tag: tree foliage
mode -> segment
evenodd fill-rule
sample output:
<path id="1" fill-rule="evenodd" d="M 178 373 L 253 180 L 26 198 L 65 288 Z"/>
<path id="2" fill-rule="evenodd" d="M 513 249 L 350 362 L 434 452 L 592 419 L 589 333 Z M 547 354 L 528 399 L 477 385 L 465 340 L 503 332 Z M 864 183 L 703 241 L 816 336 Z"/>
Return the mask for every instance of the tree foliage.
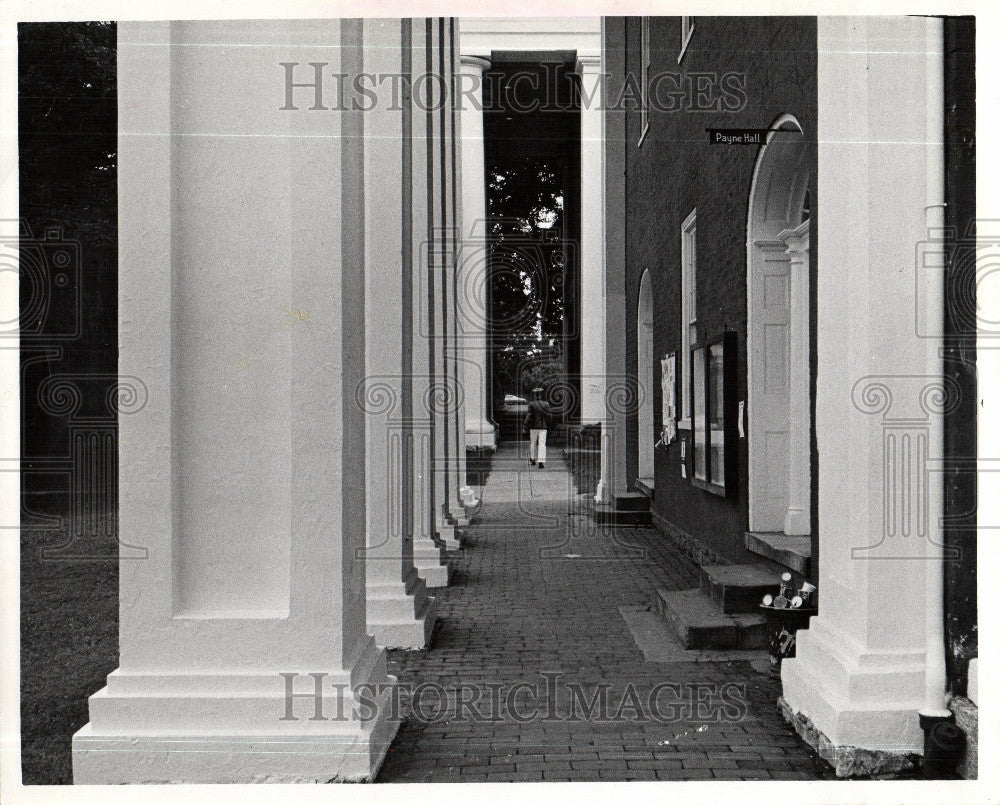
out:
<path id="1" fill-rule="evenodd" d="M 22 225 L 31 235 L 21 240 L 21 311 L 35 309 L 39 298 L 43 300 L 39 326 L 22 336 L 23 374 L 23 454 L 29 458 L 66 455 L 67 422 L 38 408 L 37 388 L 51 373 L 109 375 L 117 371 L 117 139 L 116 24 L 105 22 L 20 23 L 18 30 L 18 58 L 19 202 Z M 30 241 L 56 242 L 55 231 L 74 245 L 78 261 L 57 270 L 56 266 L 42 262 L 40 276 L 29 269 L 30 254 L 46 252 Z"/>
<path id="2" fill-rule="evenodd" d="M 116 25 L 109 22 L 23 23 L 19 26 L 19 105 L 18 110 L 22 216 L 35 228 L 52 225 L 63 225 L 68 235 L 93 246 L 114 244 L 116 238 L 114 209 L 117 123 L 116 86 Z"/>
<path id="3" fill-rule="evenodd" d="M 490 238 L 490 278 L 494 399 L 502 399 L 504 394 L 522 391 L 525 367 L 542 361 L 549 366 L 561 366 L 566 273 L 572 266 L 571 255 L 563 236 L 566 224 L 564 207 L 565 185 L 564 165 L 543 155 L 508 153 L 487 166 L 489 230 Z"/>

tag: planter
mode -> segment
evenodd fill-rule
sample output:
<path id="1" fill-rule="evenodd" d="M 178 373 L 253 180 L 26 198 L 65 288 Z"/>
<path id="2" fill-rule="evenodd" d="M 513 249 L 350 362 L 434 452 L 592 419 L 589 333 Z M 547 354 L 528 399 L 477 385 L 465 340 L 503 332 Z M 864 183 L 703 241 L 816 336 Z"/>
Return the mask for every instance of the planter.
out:
<path id="1" fill-rule="evenodd" d="M 795 634 L 799 629 L 808 627 L 810 617 L 817 614 L 817 608 L 781 609 L 761 604 L 760 609 L 765 615 L 769 639 L 768 643 L 772 675 L 780 675 L 781 662 L 785 657 L 795 657 Z"/>

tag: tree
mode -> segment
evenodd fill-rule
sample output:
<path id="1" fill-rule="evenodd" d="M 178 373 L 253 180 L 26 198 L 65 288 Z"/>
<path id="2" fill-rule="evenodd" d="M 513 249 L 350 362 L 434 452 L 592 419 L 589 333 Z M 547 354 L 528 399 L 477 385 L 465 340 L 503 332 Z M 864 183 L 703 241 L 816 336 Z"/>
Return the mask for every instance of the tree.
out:
<path id="1" fill-rule="evenodd" d="M 23 454 L 26 458 L 66 456 L 67 421 L 39 409 L 37 386 L 52 373 L 111 376 L 117 371 L 117 151 L 116 24 L 108 22 L 19 23 L 18 34 L 19 95 L 18 100 L 20 207 L 22 224 L 32 235 L 21 243 L 21 310 L 44 310 L 36 322 L 22 322 L 22 422 Z M 61 270 L 40 259 L 30 271 L 31 248 L 31 240 L 52 239 L 54 231 L 77 246 L 79 260 Z"/>
<path id="2" fill-rule="evenodd" d="M 508 153 L 487 165 L 487 206 L 490 224 L 489 267 L 490 279 L 494 399 L 502 399 L 504 394 L 522 391 L 524 366 L 542 361 L 550 368 L 549 374 L 565 375 L 562 346 L 566 271 L 571 269 L 563 236 L 565 225 L 564 196 L 564 166 L 557 161 L 540 154 Z"/>

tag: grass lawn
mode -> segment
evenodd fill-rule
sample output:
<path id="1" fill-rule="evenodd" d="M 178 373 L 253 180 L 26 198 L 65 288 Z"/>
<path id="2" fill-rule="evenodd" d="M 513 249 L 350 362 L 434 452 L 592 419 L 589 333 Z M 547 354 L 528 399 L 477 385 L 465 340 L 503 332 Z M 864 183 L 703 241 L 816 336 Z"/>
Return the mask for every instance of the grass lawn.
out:
<path id="1" fill-rule="evenodd" d="M 118 566 L 116 560 L 71 560 L 43 557 L 41 549 L 57 545 L 66 538 L 57 532 L 25 529 L 21 536 L 21 707 L 22 771 L 24 784 L 71 784 L 71 736 L 88 721 L 87 698 L 104 685 L 106 676 L 118 666 Z M 105 539 L 92 553 L 106 557 L 112 548 Z M 85 546 L 73 544 L 73 553 L 82 553 Z"/>

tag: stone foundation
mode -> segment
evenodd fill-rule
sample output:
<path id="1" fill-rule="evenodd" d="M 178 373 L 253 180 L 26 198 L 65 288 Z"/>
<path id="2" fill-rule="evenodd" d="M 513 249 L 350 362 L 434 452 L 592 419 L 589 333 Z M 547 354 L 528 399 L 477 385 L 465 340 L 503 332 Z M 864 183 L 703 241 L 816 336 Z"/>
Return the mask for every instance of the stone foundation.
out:
<path id="1" fill-rule="evenodd" d="M 783 698 L 779 697 L 778 704 L 783 716 L 794 728 L 803 741 L 815 750 L 818 755 L 833 767 L 838 778 L 859 777 L 876 778 L 913 770 L 917 768 L 918 759 L 916 755 L 870 750 L 852 746 L 836 746 L 819 730 L 813 724 L 809 718 L 799 713 L 795 713 Z"/>
<path id="2" fill-rule="evenodd" d="M 655 511 L 652 511 L 654 524 L 659 531 L 665 535 L 672 545 L 693 561 L 700 566 L 711 564 L 729 564 L 729 561 L 722 557 L 715 551 L 696 538 L 678 528 L 666 520 Z"/>
<path id="3" fill-rule="evenodd" d="M 969 698 L 954 696 L 949 702 L 949 708 L 955 715 L 955 724 L 966 733 L 966 752 L 958 767 L 959 776 L 965 779 L 978 779 L 978 707 Z"/>

